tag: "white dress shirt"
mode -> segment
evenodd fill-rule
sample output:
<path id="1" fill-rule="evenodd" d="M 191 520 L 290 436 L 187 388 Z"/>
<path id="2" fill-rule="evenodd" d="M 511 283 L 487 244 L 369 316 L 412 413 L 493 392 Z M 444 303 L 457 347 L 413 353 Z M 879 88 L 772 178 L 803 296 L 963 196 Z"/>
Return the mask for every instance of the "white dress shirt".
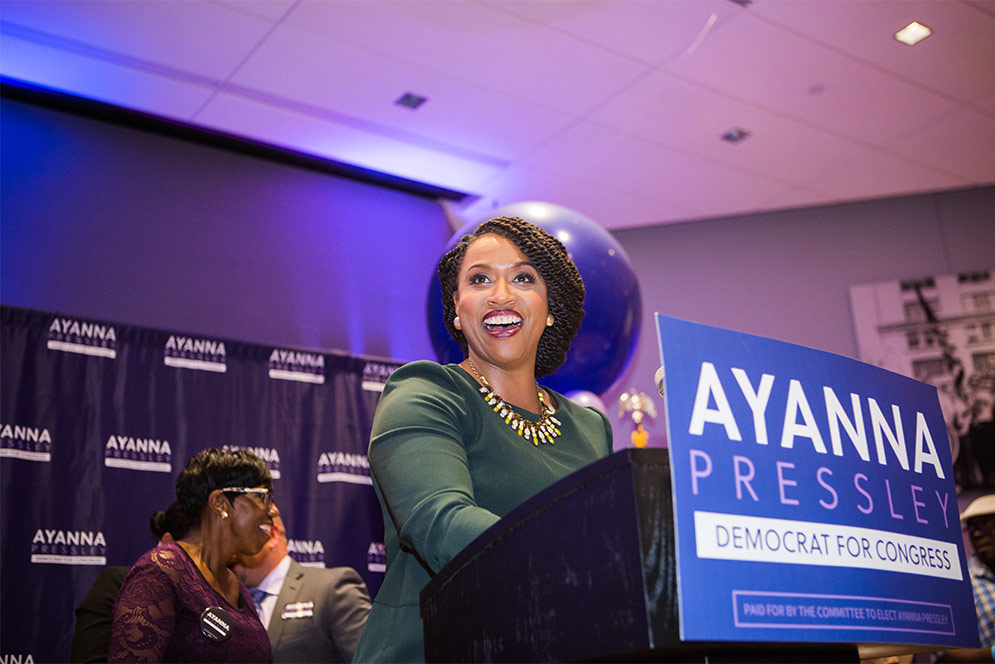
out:
<path id="1" fill-rule="evenodd" d="M 257 611 L 264 627 L 268 630 L 270 622 L 276 606 L 277 600 L 290 566 L 290 555 L 284 557 L 281 561 L 260 583 L 257 587 L 262 590 L 268 593 L 261 602 L 261 606 Z"/>

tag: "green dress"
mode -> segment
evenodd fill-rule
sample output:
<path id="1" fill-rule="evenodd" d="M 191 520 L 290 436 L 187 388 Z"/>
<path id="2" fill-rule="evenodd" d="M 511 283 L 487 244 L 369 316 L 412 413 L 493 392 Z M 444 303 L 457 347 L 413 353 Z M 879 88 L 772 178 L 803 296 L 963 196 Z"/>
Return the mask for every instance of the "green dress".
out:
<path id="1" fill-rule="evenodd" d="M 605 416 L 595 409 L 580 406 L 553 391 L 561 433 L 554 443 L 536 446 L 513 431 L 484 401 L 476 381 L 458 365 L 419 361 L 401 367 L 389 378 L 374 417 L 369 456 L 374 483 L 385 520 L 386 574 L 354 656 L 353 662 L 424 662 L 423 629 L 419 609 L 419 594 L 432 575 L 499 518 L 547 486 L 612 452 L 612 430 Z M 538 415 L 516 408 L 520 415 L 537 422 Z"/>

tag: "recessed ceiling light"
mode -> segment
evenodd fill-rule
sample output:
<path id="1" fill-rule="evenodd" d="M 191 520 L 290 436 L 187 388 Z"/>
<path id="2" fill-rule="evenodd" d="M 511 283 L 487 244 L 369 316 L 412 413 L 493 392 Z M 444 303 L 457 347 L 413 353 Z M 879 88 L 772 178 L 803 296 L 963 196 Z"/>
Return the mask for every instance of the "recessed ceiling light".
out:
<path id="1" fill-rule="evenodd" d="M 738 127 L 735 127 L 728 130 L 722 134 L 721 138 L 726 141 L 733 143 L 739 142 L 749 136 L 750 132 Z"/>
<path id="2" fill-rule="evenodd" d="M 404 93 L 401 97 L 396 100 L 395 104 L 412 109 L 416 109 L 425 102 L 427 101 L 427 97 L 416 95 L 412 93 Z"/>
<path id="3" fill-rule="evenodd" d="M 910 46 L 914 45 L 932 34 L 932 30 L 928 27 L 924 25 L 914 21 L 894 35 L 897 40 Z"/>

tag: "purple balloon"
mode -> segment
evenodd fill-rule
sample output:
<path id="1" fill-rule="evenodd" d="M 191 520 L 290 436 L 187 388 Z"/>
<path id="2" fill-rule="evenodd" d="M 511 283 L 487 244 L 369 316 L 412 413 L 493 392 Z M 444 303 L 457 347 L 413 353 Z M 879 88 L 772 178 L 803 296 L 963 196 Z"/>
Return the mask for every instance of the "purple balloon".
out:
<path id="1" fill-rule="evenodd" d="M 587 407 L 593 407 L 607 415 L 607 408 L 600 396 L 592 392 L 584 390 L 577 390 L 564 394 L 564 396 L 579 405 Z"/>
<path id="2" fill-rule="evenodd" d="M 562 206 L 543 202 L 521 202 L 496 209 L 487 217 L 516 216 L 540 227 L 561 241 L 580 272 L 586 288 L 585 317 L 568 353 L 566 363 L 552 375 L 544 378 L 542 383 L 562 393 L 581 390 L 602 394 L 616 381 L 631 361 L 638 341 L 642 312 L 639 284 L 623 248 L 606 230 L 589 218 Z M 427 300 L 427 318 L 432 345 L 440 363 L 458 363 L 464 359 L 461 347 L 449 335 L 444 323 L 441 288 L 438 274 L 433 274 Z M 486 219 L 465 224 L 448 242 L 440 257 L 454 247 L 463 235 L 471 234 Z"/>

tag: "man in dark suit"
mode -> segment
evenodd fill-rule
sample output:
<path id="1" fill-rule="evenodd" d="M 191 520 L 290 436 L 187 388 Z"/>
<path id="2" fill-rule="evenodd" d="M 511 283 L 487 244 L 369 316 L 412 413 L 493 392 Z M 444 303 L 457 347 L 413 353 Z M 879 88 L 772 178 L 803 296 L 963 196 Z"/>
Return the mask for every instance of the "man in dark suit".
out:
<path id="1" fill-rule="evenodd" d="M 107 661 L 112 623 L 113 606 L 119 590 L 123 583 L 130 567 L 126 566 L 108 566 L 100 574 L 76 610 L 76 621 L 69 662 L 83 664 Z"/>
<path id="2" fill-rule="evenodd" d="M 232 567 L 252 592 L 261 619 L 269 634 L 274 662 L 350 662 L 371 606 L 371 601 L 365 584 L 354 569 L 347 567 L 325 568 L 303 567 L 288 555 L 287 538 L 282 519 L 278 516 L 274 519 L 270 539 L 259 554 L 241 561 Z"/>

